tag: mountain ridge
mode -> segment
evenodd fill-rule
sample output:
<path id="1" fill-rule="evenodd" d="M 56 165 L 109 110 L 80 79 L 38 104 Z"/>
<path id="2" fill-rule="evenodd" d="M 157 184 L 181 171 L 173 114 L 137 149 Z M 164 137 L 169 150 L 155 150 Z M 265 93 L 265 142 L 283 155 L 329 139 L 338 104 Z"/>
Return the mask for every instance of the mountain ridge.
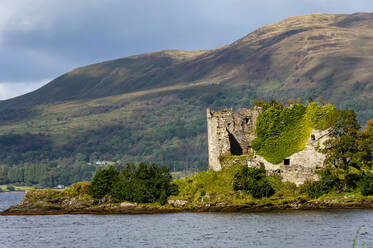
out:
<path id="1" fill-rule="evenodd" d="M 162 86 L 160 81 L 164 81 L 164 78 L 169 79 L 170 83 L 186 83 L 204 79 L 212 75 L 221 73 L 234 69 L 234 65 L 243 65 L 248 62 L 248 66 L 252 65 L 252 61 L 246 61 L 252 52 L 255 56 L 255 46 L 261 46 L 261 50 L 268 48 L 294 36 L 306 32 L 316 32 L 325 28 L 344 26 L 350 25 L 358 20 L 373 20 L 372 14 L 361 13 L 350 15 L 318 14 L 313 14 L 294 17 L 290 17 L 280 22 L 262 27 L 229 45 L 210 50 L 196 51 L 167 50 L 137 55 L 103 62 L 77 68 L 53 80 L 49 84 L 30 94 L 26 94 L 26 100 L 30 100 L 36 104 L 57 100 L 63 101 L 81 98 L 90 98 L 101 97 L 125 93 L 132 91 L 148 89 L 152 87 Z M 73 94 L 69 97 L 65 94 L 59 95 L 66 88 L 79 90 L 77 94 Z M 23 100 L 22 96 L 9 101 L 9 103 L 18 105 Z M 188 78 L 176 74 L 182 70 L 190 73 Z M 201 65 L 201 63 L 205 63 L 203 72 L 192 69 Z M 333 48 L 338 45 L 330 42 L 321 46 Z M 310 37 L 315 40 L 328 38 L 319 35 Z M 75 81 L 85 82 L 78 85 L 70 83 Z M 254 79 L 264 75 L 251 75 Z M 93 80 L 99 81 L 94 84 L 87 82 Z M 321 48 L 313 45 L 312 49 L 316 50 Z M 135 76 L 127 74 L 136 72 Z M 348 32 L 343 35 L 352 35 Z M 286 80 L 283 76 L 279 79 Z M 213 68 L 209 67 L 213 63 Z M 223 64 L 227 68 L 222 68 Z M 332 37 L 333 33 L 328 35 Z"/>
<path id="2" fill-rule="evenodd" d="M 80 67 L 62 75 L 36 91 L 5 101 L 0 101 L 0 145 L 4 148 L 0 155 L 0 162 L 6 167 L 28 163 L 43 163 L 56 162 L 60 166 L 105 160 L 137 162 L 141 161 L 158 162 L 176 170 L 207 168 L 207 144 L 205 108 L 213 109 L 249 107 L 252 100 L 259 99 L 270 100 L 274 98 L 284 102 L 291 98 L 298 98 L 305 103 L 311 98 L 323 104 L 329 102 L 342 109 L 353 109 L 357 112 L 361 125 L 373 117 L 373 34 L 373 13 L 357 13 L 350 15 L 316 14 L 290 17 L 274 24 L 262 27 L 232 43 L 215 49 L 191 51 L 167 50 L 131 56 Z M 18 142 L 10 142 L 12 138 L 22 138 L 31 150 L 20 149 Z M 33 139 L 39 142 L 36 146 Z"/>

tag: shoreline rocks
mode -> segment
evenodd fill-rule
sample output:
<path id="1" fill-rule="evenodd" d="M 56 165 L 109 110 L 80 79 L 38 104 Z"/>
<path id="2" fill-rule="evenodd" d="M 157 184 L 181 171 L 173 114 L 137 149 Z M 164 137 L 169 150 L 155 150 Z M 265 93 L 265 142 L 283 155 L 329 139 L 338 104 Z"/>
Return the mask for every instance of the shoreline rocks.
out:
<path id="1" fill-rule="evenodd" d="M 75 199 L 71 199 L 70 204 L 66 204 L 66 199 L 62 204 L 52 203 L 44 201 L 36 201 L 32 203 L 25 201 L 16 206 L 13 206 L 1 213 L 0 215 L 48 215 L 71 214 L 151 214 L 172 213 L 191 212 L 195 213 L 210 212 L 241 212 L 245 213 L 252 212 L 280 211 L 299 210 L 319 210 L 342 209 L 373 209 L 373 199 L 363 199 L 354 202 L 348 201 L 344 202 L 328 201 L 307 201 L 301 198 L 292 201 L 276 205 L 269 203 L 252 203 L 237 205 L 227 202 L 220 202 L 213 204 L 200 204 L 197 206 L 190 206 L 191 204 L 184 200 L 169 200 L 169 204 L 164 206 L 158 206 L 142 204 L 137 204 L 125 202 L 118 204 L 107 203 L 99 205 L 87 205 L 88 202 L 83 203 Z"/>

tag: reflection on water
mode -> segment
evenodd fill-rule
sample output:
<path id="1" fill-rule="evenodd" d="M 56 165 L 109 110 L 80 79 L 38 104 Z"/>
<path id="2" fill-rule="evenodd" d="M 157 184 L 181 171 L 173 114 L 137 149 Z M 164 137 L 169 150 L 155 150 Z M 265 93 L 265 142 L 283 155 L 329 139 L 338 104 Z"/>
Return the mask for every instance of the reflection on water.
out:
<path id="1" fill-rule="evenodd" d="M 48 216 L 0 216 L 0 247 L 93 247 L 298 247 L 352 247 L 353 239 L 357 229 L 362 226 L 357 242 L 357 247 L 361 247 L 364 241 L 366 247 L 372 247 L 373 237 L 373 211 L 367 210 L 340 210 L 336 211 L 302 211 L 246 214 L 236 213 L 223 214 L 211 213 L 196 214 L 192 213 L 144 215 L 70 215 Z M 0 208 L 2 209 L 21 200 L 23 195 L 19 194 L 0 194 Z"/>

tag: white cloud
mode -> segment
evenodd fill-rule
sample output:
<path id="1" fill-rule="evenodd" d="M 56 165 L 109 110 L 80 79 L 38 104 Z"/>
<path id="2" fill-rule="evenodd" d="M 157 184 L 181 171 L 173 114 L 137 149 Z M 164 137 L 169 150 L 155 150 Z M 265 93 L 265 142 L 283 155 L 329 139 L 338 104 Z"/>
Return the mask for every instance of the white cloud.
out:
<path id="1" fill-rule="evenodd" d="M 41 87 L 50 81 L 51 80 L 43 80 L 39 82 L 14 82 L 10 83 L 6 82 L 2 83 L 0 81 L 0 100 L 4 100 L 8 99 L 28 93 L 37 89 Z"/>

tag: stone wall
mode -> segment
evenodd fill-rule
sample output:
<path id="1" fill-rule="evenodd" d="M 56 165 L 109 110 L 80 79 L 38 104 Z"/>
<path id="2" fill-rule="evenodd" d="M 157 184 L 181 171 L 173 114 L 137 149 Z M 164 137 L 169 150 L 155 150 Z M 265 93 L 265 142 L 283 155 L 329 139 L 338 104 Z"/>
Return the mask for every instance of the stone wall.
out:
<path id="1" fill-rule="evenodd" d="M 256 120 L 261 110 L 258 106 L 251 109 L 240 109 L 235 113 L 230 109 L 226 109 L 219 111 L 214 111 L 207 109 L 208 146 L 209 154 L 209 168 L 216 171 L 221 169 L 221 165 L 219 160 L 219 156 L 228 154 L 237 155 L 248 154 L 251 150 L 251 141 L 255 138 L 255 134 L 254 130 L 256 125 Z"/>
<path id="2" fill-rule="evenodd" d="M 230 109 L 226 109 L 219 111 L 214 111 L 207 109 L 208 146 L 209 154 L 209 169 L 217 171 L 221 170 L 222 166 L 219 157 L 223 155 L 240 155 L 252 153 L 251 144 L 252 140 L 256 137 L 255 133 L 256 121 L 261 110 L 258 106 L 251 109 L 240 109 L 235 113 Z M 321 131 L 319 130 L 313 130 L 303 150 L 288 157 L 287 161 L 277 164 L 273 164 L 267 161 L 262 157 L 256 154 L 247 162 L 248 166 L 258 166 L 263 163 L 268 173 L 279 173 L 284 181 L 289 181 L 298 185 L 304 183 L 306 179 L 317 180 L 318 178 L 315 171 L 323 166 L 325 155 L 317 151 L 318 146 L 322 149 L 324 141 L 328 139 L 328 130 Z"/>
<path id="3" fill-rule="evenodd" d="M 328 138 L 328 130 L 320 131 L 322 130 L 312 130 L 311 135 L 307 142 L 305 147 L 302 151 L 292 154 L 289 158 L 285 158 L 289 160 L 289 164 L 287 166 L 284 161 L 278 164 L 273 164 L 267 161 L 262 157 L 258 155 L 254 155 L 254 157 L 248 162 L 248 166 L 259 166 L 262 162 L 265 166 L 266 170 L 270 173 L 280 173 L 283 181 L 287 181 L 295 183 L 296 185 L 303 184 L 307 180 L 317 180 L 318 177 L 315 171 L 323 167 L 323 163 L 325 159 L 325 155 L 317 150 L 318 147 L 323 149 L 323 144 Z"/>

